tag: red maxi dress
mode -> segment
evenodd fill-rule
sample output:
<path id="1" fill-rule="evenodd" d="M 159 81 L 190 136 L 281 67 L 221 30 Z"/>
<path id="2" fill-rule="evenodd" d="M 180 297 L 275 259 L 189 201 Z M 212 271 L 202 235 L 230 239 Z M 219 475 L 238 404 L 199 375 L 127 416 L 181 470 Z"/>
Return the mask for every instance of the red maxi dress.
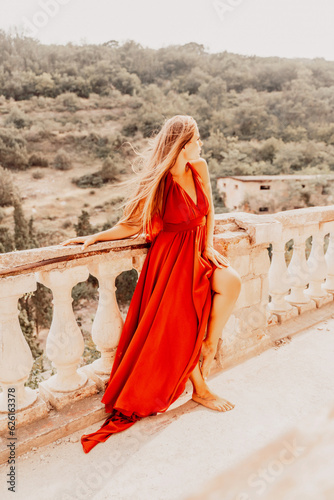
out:
<path id="1" fill-rule="evenodd" d="M 146 237 L 147 241 L 151 241 L 128 311 L 121 334 L 109 380 L 101 402 L 105 404 L 105 411 L 111 413 L 98 431 L 80 437 L 83 448 L 86 454 L 96 445 L 107 440 L 111 434 L 125 430 L 141 418 L 163 412 L 183 393 L 189 376 L 198 362 L 209 316 L 213 294 L 210 279 L 216 265 L 200 254 L 204 249 L 206 233 L 206 218 L 209 208 L 209 204 L 200 175 L 189 162 L 197 192 L 197 205 L 188 193 L 176 182 L 169 170 L 165 178 L 162 217 L 153 217 L 152 230 Z"/>

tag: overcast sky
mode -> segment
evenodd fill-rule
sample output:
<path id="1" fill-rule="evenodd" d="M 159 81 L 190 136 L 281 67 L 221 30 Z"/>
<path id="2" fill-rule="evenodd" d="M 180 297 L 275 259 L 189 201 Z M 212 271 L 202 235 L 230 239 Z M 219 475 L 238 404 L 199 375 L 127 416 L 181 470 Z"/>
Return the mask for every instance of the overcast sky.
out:
<path id="1" fill-rule="evenodd" d="M 334 0 L 135 0 L 0 0 L 0 29 L 8 30 L 16 27 L 44 43 L 64 44 L 68 42 L 81 43 L 101 43 L 114 39 L 120 42 L 131 39 L 145 46 L 157 48 L 173 44 L 181 44 L 195 42 L 203 44 L 208 51 L 213 52 L 227 51 L 247 55 L 314 58 L 319 57 L 334 61 Z"/>

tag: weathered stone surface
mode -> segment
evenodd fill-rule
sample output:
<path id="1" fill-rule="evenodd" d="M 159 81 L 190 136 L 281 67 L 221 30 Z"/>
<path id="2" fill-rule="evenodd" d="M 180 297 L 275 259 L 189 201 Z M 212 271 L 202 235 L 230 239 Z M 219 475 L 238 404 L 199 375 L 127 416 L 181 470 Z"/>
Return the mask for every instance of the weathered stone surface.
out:
<path id="1" fill-rule="evenodd" d="M 326 296 L 319 298 L 315 297 L 311 299 L 316 303 L 316 307 L 318 308 L 323 306 L 325 304 L 333 302 L 333 295 L 329 294 L 326 295 Z"/>
<path id="2" fill-rule="evenodd" d="M 329 221 L 331 220 L 324 222 L 320 222 L 319 225 L 319 229 L 324 235 L 328 233 L 333 231 L 334 227 L 334 221 Z"/>
<path id="3" fill-rule="evenodd" d="M 39 395 L 35 402 L 29 407 L 19 411 L 15 411 L 15 427 L 17 428 L 28 425 L 38 420 L 48 417 L 49 409 L 47 404 Z M 0 414 L 0 435 L 8 433 L 8 413 L 3 413 L 5 414 Z"/>
<path id="4" fill-rule="evenodd" d="M 252 214 L 245 212 L 235 212 L 232 214 L 221 214 L 215 215 L 215 223 L 217 227 L 217 231 L 221 232 L 221 227 L 231 225 L 234 223 L 239 229 L 243 229 L 246 233 L 252 245 L 257 245 L 280 239 L 282 234 L 282 226 L 279 222 L 275 220 L 275 215 L 267 214 Z"/>
<path id="5" fill-rule="evenodd" d="M 267 325 L 267 301 L 262 301 L 264 302 L 259 302 L 250 306 L 239 309 L 234 311 L 234 315 L 243 323 L 239 326 L 242 331 L 248 330 L 246 331 L 250 333 L 260 328 L 265 328 Z"/>
<path id="6" fill-rule="evenodd" d="M 60 259 L 60 262 L 48 265 L 56 268 L 72 263 L 71 265 L 78 265 L 79 261 L 81 266 L 90 261 L 92 257 L 105 255 L 105 259 L 113 259 L 118 260 L 120 251 L 124 255 L 135 255 L 142 254 L 148 246 L 144 237 L 140 237 L 135 241 L 129 239 L 101 242 L 89 246 L 83 251 L 79 249 L 83 246 L 78 244 L 72 245 L 57 245 L 26 250 L 10 252 L 0 255 L 0 276 L 2 271 L 26 265 L 30 265 L 38 263 L 41 265 L 51 259 Z M 67 256 L 76 259 L 66 262 Z M 136 247 L 140 244 L 140 248 Z"/>
<path id="7" fill-rule="evenodd" d="M 239 255 L 233 254 L 235 255 L 230 255 L 229 254 L 228 259 L 232 267 L 239 273 L 240 277 L 243 277 L 248 275 L 250 271 L 250 254 Z"/>
<path id="8" fill-rule="evenodd" d="M 278 312 L 272 313 L 276 315 L 280 324 L 289 320 L 293 318 L 294 317 L 298 316 L 298 309 L 296 306 L 292 306 L 292 307 L 293 308 L 288 311 L 282 312 Z"/>
<path id="9" fill-rule="evenodd" d="M 259 328 L 247 336 L 244 333 L 243 338 L 239 338 L 237 334 L 233 339 L 224 339 L 219 344 L 216 355 L 216 363 L 211 367 L 210 375 L 229 368 L 243 362 L 248 359 L 261 353 L 273 345 L 273 341 L 267 332 L 267 329 Z"/>
<path id="10" fill-rule="evenodd" d="M 305 313 L 305 312 L 316 308 L 316 303 L 314 300 L 310 300 L 310 301 L 304 304 L 300 304 L 294 303 L 293 304 L 298 310 L 299 315 Z"/>
<path id="11" fill-rule="evenodd" d="M 285 322 L 281 323 L 274 324 L 268 328 L 268 333 L 272 340 L 276 340 L 286 336 L 287 335 L 295 335 L 302 332 L 302 331 L 315 325 L 321 321 L 324 321 L 334 316 L 332 313 L 334 307 L 333 303 L 329 303 L 318 309 L 316 307 L 310 310 L 306 311 L 301 315 L 296 315 Z"/>
<path id="12" fill-rule="evenodd" d="M 243 282 L 240 293 L 238 298 L 235 304 L 235 310 L 242 308 L 247 307 L 253 304 L 255 304 L 261 301 L 261 277 L 256 277 Z"/>
<path id="13" fill-rule="evenodd" d="M 286 227 L 304 227 L 313 223 L 320 223 L 329 222 L 333 221 L 334 217 L 334 205 L 331 205 L 326 207 L 327 206 L 312 207 L 295 210 L 290 210 L 278 212 L 274 215 L 276 221 L 278 221 Z"/>
<path id="14" fill-rule="evenodd" d="M 266 301 L 267 305 L 268 304 L 269 298 L 269 282 L 268 275 L 261 275 L 261 297 L 262 301 Z"/>
<path id="15" fill-rule="evenodd" d="M 13 276 L 2 278 L 0 278 L 0 299 L 10 297 L 20 296 L 26 293 L 31 291 L 35 291 L 37 286 L 36 281 L 34 274 L 27 274 L 24 276 Z"/>
<path id="16" fill-rule="evenodd" d="M 22 454 L 55 441 L 71 434 L 76 431 L 92 424 L 100 421 L 108 416 L 105 410 L 105 406 L 100 402 L 102 395 L 98 393 L 86 399 L 71 402 L 59 412 L 52 409 L 49 413 L 48 417 L 31 423 L 27 426 L 23 426 L 20 430 L 16 447 L 16 457 Z M 7 439 L 0 439 L 0 463 L 6 463 L 8 456 Z"/>
<path id="17" fill-rule="evenodd" d="M 92 380 L 96 385 L 99 391 L 104 391 L 110 378 L 110 373 L 109 375 L 97 374 L 92 367 L 90 363 L 89 365 L 83 366 L 81 369 L 87 374 L 88 378 Z"/>
<path id="18" fill-rule="evenodd" d="M 67 392 L 66 393 L 53 391 L 48 387 L 47 381 L 40 383 L 39 387 L 39 391 L 41 396 L 45 401 L 49 401 L 54 408 L 59 411 L 63 409 L 66 406 L 82 399 L 87 398 L 97 393 L 98 389 L 96 385 L 92 380 L 88 379 L 85 385 L 81 388 L 75 391 Z M 80 372 L 81 368 L 77 371 Z"/>
<path id="19" fill-rule="evenodd" d="M 270 310 L 269 311 L 267 306 L 267 308 L 267 323 L 268 327 L 279 324 L 278 323 L 278 318 L 276 314 L 273 314 Z"/>
<path id="20" fill-rule="evenodd" d="M 238 232 L 225 231 L 225 232 L 218 234 L 214 236 L 214 245 L 218 250 L 227 255 L 231 254 L 238 255 L 243 254 L 249 251 L 250 247 L 250 243 L 246 233 L 238 231 Z"/>
<path id="21" fill-rule="evenodd" d="M 251 261 L 250 272 L 256 276 L 261 275 L 267 275 L 270 267 L 270 260 L 268 251 L 267 247 L 257 246 L 251 251 L 250 260 Z"/>

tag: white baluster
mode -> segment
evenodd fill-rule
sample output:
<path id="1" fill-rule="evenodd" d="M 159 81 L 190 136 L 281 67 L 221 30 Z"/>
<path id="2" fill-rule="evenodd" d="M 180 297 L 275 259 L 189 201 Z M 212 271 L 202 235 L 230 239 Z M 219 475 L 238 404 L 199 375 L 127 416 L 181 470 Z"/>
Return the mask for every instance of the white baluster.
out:
<path id="1" fill-rule="evenodd" d="M 97 310 L 92 327 L 92 338 L 98 349 L 101 353 L 101 357 L 88 366 L 98 375 L 109 375 L 112 367 L 114 352 L 118 344 L 123 325 L 123 320 L 117 303 L 115 291 L 116 292 L 115 279 L 121 272 L 132 269 L 132 262 L 131 257 L 115 260 L 115 258 L 109 260 L 102 260 L 99 262 L 93 262 L 88 265 L 90 273 L 98 279 L 99 283 L 99 301 Z"/>
<path id="2" fill-rule="evenodd" d="M 73 313 L 71 291 L 74 285 L 87 279 L 89 275 L 88 269 L 84 266 L 79 266 L 63 270 L 59 270 L 45 271 L 37 273 L 37 280 L 52 290 L 53 296 L 53 305 L 54 305 L 52 322 L 46 345 L 46 354 L 57 369 L 57 374 L 51 377 L 44 383 L 53 391 L 64 392 L 70 392 L 78 389 L 84 386 L 87 380 L 86 374 L 82 373 L 78 373 L 77 368 L 84 350 L 84 341 L 81 331 L 78 326 Z"/>
<path id="3" fill-rule="evenodd" d="M 0 399 L 0 412 L 8 412 L 7 390 L 15 386 L 16 410 L 21 410 L 33 404 L 36 400 L 38 395 L 37 391 L 25 386 L 24 385 L 30 374 L 31 369 L 33 365 L 33 358 L 28 344 L 22 332 L 18 317 L 19 313 L 18 306 L 18 300 L 24 293 L 36 290 L 36 280 L 33 274 L 4 278 L 0 278 L 0 383 L 3 389 Z"/>
<path id="4" fill-rule="evenodd" d="M 285 245 L 284 241 L 277 241 L 272 244 L 272 262 L 268 273 L 269 285 L 269 293 L 271 297 L 271 302 L 268 303 L 269 310 L 273 312 L 283 312 L 291 310 L 292 306 L 285 300 L 285 296 L 288 292 L 290 287 L 290 282 L 284 255 L 285 255 Z"/>
<path id="5" fill-rule="evenodd" d="M 133 257 L 133 268 L 136 269 L 136 270 L 138 274 L 138 280 L 144 263 L 147 255 L 147 253 L 144 253 Z"/>
<path id="6" fill-rule="evenodd" d="M 305 253 L 305 236 L 296 234 L 294 237 L 294 242 L 292 258 L 288 267 L 288 273 L 290 277 L 291 289 L 291 293 L 286 298 L 287 301 L 291 303 L 302 304 L 308 303 L 310 299 L 304 292 L 309 280 L 309 271 L 307 265 Z"/>
<path id="7" fill-rule="evenodd" d="M 334 292 L 334 228 L 330 233 L 328 247 L 325 256 L 325 258 L 327 266 L 327 274 L 326 281 L 323 287 L 326 291 Z"/>
<path id="8" fill-rule="evenodd" d="M 307 261 L 307 265 L 309 270 L 309 288 L 304 292 L 311 298 L 319 298 L 324 297 L 328 294 L 323 290 L 321 285 L 323 284 L 326 277 L 327 267 L 323 248 L 324 238 L 323 240 L 323 234 L 319 231 L 312 235 L 312 246 L 311 251 L 309 257 Z"/>

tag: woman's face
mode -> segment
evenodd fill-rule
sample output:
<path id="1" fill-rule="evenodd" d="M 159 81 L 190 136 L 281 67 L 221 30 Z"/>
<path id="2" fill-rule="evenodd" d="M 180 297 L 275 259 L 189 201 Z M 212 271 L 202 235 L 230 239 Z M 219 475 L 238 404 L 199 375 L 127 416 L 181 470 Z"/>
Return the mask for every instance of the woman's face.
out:
<path id="1" fill-rule="evenodd" d="M 195 131 L 195 132 L 192 138 L 185 146 L 185 153 L 187 160 L 191 161 L 200 158 L 201 148 L 203 144 L 200 138 L 200 134 L 199 133 L 197 125 Z"/>

